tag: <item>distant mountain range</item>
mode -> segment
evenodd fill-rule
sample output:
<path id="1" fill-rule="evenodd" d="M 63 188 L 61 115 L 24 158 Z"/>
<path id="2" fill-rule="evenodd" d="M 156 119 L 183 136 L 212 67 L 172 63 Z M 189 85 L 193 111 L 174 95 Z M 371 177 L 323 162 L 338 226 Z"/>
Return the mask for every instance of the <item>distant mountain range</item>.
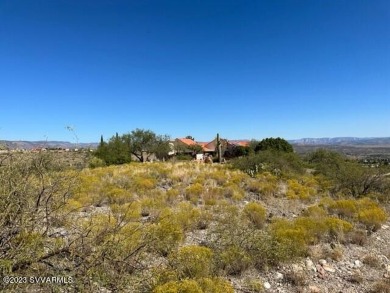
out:
<path id="1" fill-rule="evenodd" d="M 315 146 L 316 145 L 325 145 L 334 146 L 338 145 L 343 146 L 390 146 L 390 137 L 367 138 L 349 137 L 338 137 L 334 138 L 305 138 L 294 140 L 289 140 L 290 143 L 294 145 L 310 146 L 311 145 Z"/>
<path id="2" fill-rule="evenodd" d="M 360 147 L 369 146 L 373 146 L 390 147 L 390 137 L 365 138 L 351 137 L 337 137 L 333 138 L 305 138 L 293 140 L 288 140 L 292 145 L 303 146 L 362 146 Z M 65 141 L 14 141 L 0 140 L 0 149 L 4 147 L 10 149 L 24 149 L 28 150 L 42 148 L 60 148 L 64 149 L 87 148 L 97 149 L 98 143 L 73 143 Z"/>
<path id="3" fill-rule="evenodd" d="M 73 143 L 65 141 L 11 141 L 1 140 L 0 143 L 0 149 L 5 148 L 13 150 L 18 149 L 33 150 L 31 149 L 52 148 L 70 149 L 83 148 L 97 148 L 98 144 L 99 143 Z"/>

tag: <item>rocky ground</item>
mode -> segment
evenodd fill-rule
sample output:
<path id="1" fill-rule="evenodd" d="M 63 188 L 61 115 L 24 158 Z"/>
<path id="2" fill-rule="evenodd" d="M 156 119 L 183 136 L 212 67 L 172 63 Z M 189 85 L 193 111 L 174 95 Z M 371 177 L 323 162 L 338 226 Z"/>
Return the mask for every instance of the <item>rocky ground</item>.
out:
<path id="1" fill-rule="evenodd" d="M 390 250 L 390 231 L 389 222 L 378 231 L 368 237 L 367 241 L 363 246 L 354 244 L 322 244 L 313 246 L 310 252 L 310 256 L 298 262 L 279 267 L 259 276 L 263 282 L 266 291 L 271 292 L 309 292 L 313 293 L 322 292 L 390 292 L 390 262 L 388 257 Z M 236 284 L 237 292 L 245 292 L 245 290 L 241 290 L 239 280 L 231 280 Z"/>
<path id="2" fill-rule="evenodd" d="M 291 292 L 324 293 L 351 293 L 355 292 L 380 293 L 390 293 L 390 220 L 377 231 L 372 233 L 363 230 L 361 235 L 356 235 L 358 244 L 344 243 L 337 242 L 333 243 L 322 243 L 311 247 L 308 257 L 299 261 L 273 268 L 263 273 L 252 271 L 245 272 L 242 276 L 235 278 L 230 278 L 237 292 L 255 292 L 245 287 L 245 279 L 256 277 L 263 284 L 264 292 L 270 292 L 287 293 Z M 288 200 L 272 199 L 265 204 L 275 215 L 290 218 L 295 217 L 299 214 L 303 203 L 294 203 Z"/>
<path id="3" fill-rule="evenodd" d="M 265 272 L 259 272 L 255 269 L 247 270 L 239 276 L 227 277 L 234 287 L 236 292 L 241 293 L 267 292 L 288 293 L 292 292 L 323 293 L 390 293 L 390 221 L 387 221 L 377 232 L 370 232 L 362 229 L 355 237 L 356 244 L 345 242 L 321 243 L 310 247 L 309 256 L 296 262 L 288 263 L 275 268 L 271 268 Z M 307 205 L 299 201 L 292 201 L 285 198 L 270 197 L 262 202 L 273 217 L 284 217 L 290 219 L 297 217 Z M 198 244 L 205 240 L 206 230 L 198 230 L 187 236 L 185 245 Z M 262 288 L 248 288 L 248 280 L 257 280 Z"/>

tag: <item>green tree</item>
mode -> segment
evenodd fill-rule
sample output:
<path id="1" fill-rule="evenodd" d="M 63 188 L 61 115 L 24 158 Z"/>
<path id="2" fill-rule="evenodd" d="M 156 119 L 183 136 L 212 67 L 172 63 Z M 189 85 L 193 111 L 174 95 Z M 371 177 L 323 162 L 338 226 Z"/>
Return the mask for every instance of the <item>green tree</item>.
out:
<path id="1" fill-rule="evenodd" d="M 313 167 L 316 171 L 316 173 L 325 176 L 332 184 L 331 192 L 336 193 L 341 191 L 355 197 L 365 196 L 371 192 L 378 192 L 382 193 L 389 189 L 389 185 L 384 175 L 380 169 L 375 169 L 367 168 L 360 164 L 355 160 L 351 160 L 344 156 L 336 152 L 324 149 L 320 149 L 308 155 L 307 160 Z"/>
<path id="2" fill-rule="evenodd" d="M 120 164 L 129 163 L 131 160 L 130 150 L 128 145 L 125 140 L 117 134 L 111 138 L 108 143 L 104 142 L 102 135 L 101 140 L 99 145 L 94 155 L 105 162 L 106 165 Z"/>
<path id="3" fill-rule="evenodd" d="M 230 146 L 232 147 L 228 147 L 224 153 L 224 157 L 229 158 L 235 158 L 244 156 L 248 156 L 252 151 L 250 147 L 251 146 Z"/>
<path id="4" fill-rule="evenodd" d="M 191 150 L 193 155 L 194 155 L 198 154 L 203 153 L 203 149 L 202 146 L 201 146 L 197 144 L 196 145 L 192 145 L 188 146 L 188 149 Z"/>
<path id="5" fill-rule="evenodd" d="M 272 138 L 266 138 L 259 142 L 255 148 L 255 152 L 264 151 L 269 150 L 274 151 L 289 152 L 293 152 L 293 148 L 291 144 L 286 141 L 286 140 L 279 137 L 275 138 L 270 137 Z"/>
<path id="6" fill-rule="evenodd" d="M 251 176 L 255 176 L 257 173 L 266 172 L 270 172 L 275 175 L 284 177 L 288 177 L 302 174 L 304 170 L 303 166 L 303 162 L 301 158 L 295 153 L 290 152 L 272 151 L 262 151 L 256 154 L 238 158 L 232 160 L 232 165 L 236 168 L 241 170 L 247 173 Z"/>
<path id="7" fill-rule="evenodd" d="M 122 136 L 124 140 L 128 146 L 132 155 L 133 155 L 141 162 L 148 160 L 153 154 L 158 157 L 162 158 L 167 156 L 170 150 L 169 141 L 169 135 L 157 135 L 150 130 L 137 129 L 129 133 Z"/>

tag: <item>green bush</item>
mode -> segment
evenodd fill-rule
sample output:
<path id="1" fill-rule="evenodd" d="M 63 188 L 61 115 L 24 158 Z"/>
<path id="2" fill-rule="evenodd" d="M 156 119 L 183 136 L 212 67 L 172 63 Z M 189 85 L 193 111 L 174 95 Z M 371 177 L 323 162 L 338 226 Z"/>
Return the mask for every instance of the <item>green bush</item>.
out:
<path id="1" fill-rule="evenodd" d="M 299 199 L 306 200 L 313 196 L 316 192 L 314 188 L 310 187 L 303 183 L 304 184 L 302 184 L 295 179 L 291 179 L 287 181 L 288 187 L 287 194 L 286 194 L 288 198 L 293 199 Z"/>
<path id="2" fill-rule="evenodd" d="M 185 189 L 185 195 L 186 199 L 194 203 L 197 203 L 204 191 L 203 187 L 201 184 L 197 183 L 191 185 Z"/>
<path id="3" fill-rule="evenodd" d="M 257 228 L 259 229 L 263 227 L 265 222 L 266 216 L 266 211 L 264 207 L 260 204 L 255 202 L 250 202 L 252 203 L 249 203 L 244 207 L 243 212 L 246 218 L 248 218 L 251 223 Z"/>
<path id="4" fill-rule="evenodd" d="M 196 280 L 187 279 L 180 281 L 171 281 L 164 284 L 156 287 L 153 291 L 155 293 L 216 293 L 234 293 L 234 290 L 228 281 L 224 280 L 220 278 L 203 278 Z"/>
<path id="5" fill-rule="evenodd" d="M 153 293 L 203 293 L 203 291 L 199 285 L 195 280 L 184 280 L 180 281 L 172 281 L 162 285 L 156 287 L 153 291 Z"/>
<path id="6" fill-rule="evenodd" d="M 276 240 L 279 244 L 279 254 L 284 255 L 288 255 L 293 258 L 305 255 L 308 247 L 308 232 L 304 229 L 296 225 L 292 222 L 286 220 L 280 219 L 276 219 L 270 226 L 270 230 L 271 234 Z"/>
<path id="7" fill-rule="evenodd" d="M 178 252 L 170 256 L 170 261 L 173 265 L 178 273 L 179 278 L 197 278 L 208 277 L 212 272 L 212 262 L 213 254 L 211 249 L 204 247 L 193 245 L 181 247 Z"/>
<path id="8" fill-rule="evenodd" d="M 151 243 L 151 248 L 162 255 L 167 256 L 171 252 L 176 249 L 181 241 L 184 237 L 184 233 L 182 228 L 180 224 L 173 222 L 167 217 L 156 224 L 154 224 L 149 228 L 150 232 L 149 234 L 152 238 Z"/>
<path id="9" fill-rule="evenodd" d="M 198 282 L 204 293 L 234 293 L 234 289 L 233 288 L 229 282 L 221 278 L 201 278 Z"/>
<path id="10" fill-rule="evenodd" d="M 387 215 L 384 209 L 380 208 L 378 204 L 372 200 L 368 198 L 357 199 L 350 199 L 333 201 L 328 205 L 328 209 L 330 213 L 335 214 L 341 217 L 359 222 L 374 230 L 379 229 L 381 225 L 387 220 Z"/>
<path id="11" fill-rule="evenodd" d="M 220 255 L 219 266 L 229 275 L 239 275 L 248 268 L 251 264 L 251 259 L 249 255 L 245 251 L 242 247 L 232 246 L 222 251 Z"/>
<path id="12" fill-rule="evenodd" d="M 387 216 L 386 212 L 382 209 L 378 207 L 374 207 L 369 209 L 359 211 L 358 216 L 358 220 L 369 228 L 373 230 L 378 230 L 381 226 L 381 224 L 385 222 L 387 220 Z"/>
<path id="13" fill-rule="evenodd" d="M 252 177 L 255 177 L 257 173 L 269 172 L 274 175 L 280 177 L 289 177 L 298 175 L 302 175 L 304 170 L 302 161 L 298 155 L 294 153 L 289 153 L 273 151 L 261 151 L 255 155 L 234 159 L 232 161 L 232 166 L 237 169 L 244 171 Z"/>

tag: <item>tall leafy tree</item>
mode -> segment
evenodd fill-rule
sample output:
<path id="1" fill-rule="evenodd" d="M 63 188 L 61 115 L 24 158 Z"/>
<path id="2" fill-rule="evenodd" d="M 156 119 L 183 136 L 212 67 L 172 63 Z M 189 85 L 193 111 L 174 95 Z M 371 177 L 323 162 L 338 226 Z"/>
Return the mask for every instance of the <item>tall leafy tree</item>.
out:
<path id="1" fill-rule="evenodd" d="M 316 173 L 324 176 L 331 182 L 333 186 L 331 190 L 334 193 L 341 191 L 355 197 L 365 196 L 371 192 L 376 192 L 385 193 L 389 191 L 390 187 L 388 182 L 381 169 L 377 169 L 367 168 L 363 166 L 356 161 L 348 158 L 336 152 L 324 149 L 320 149 L 308 155 L 307 160 L 316 171 Z"/>
<path id="2" fill-rule="evenodd" d="M 169 136 L 165 135 L 156 135 L 153 131 L 149 130 L 139 129 L 135 129 L 130 133 L 123 135 L 123 139 L 129 147 L 131 154 L 135 156 L 139 161 L 143 162 L 149 159 L 153 154 L 160 158 L 167 156 L 170 149 L 169 142 Z"/>
<path id="3" fill-rule="evenodd" d="M 103 137 L 102 137 L 99 145 L 94 155 L 104 161 L 106 165 L 120 164 L 129 163 L 131 160 L 130 150 L 128 145 L 125 140 L 117 134 L 111 138 L 108 143 L 104 142 Z"/>
<path id="4" fill-rule="evenodd" d="M 255 148 L 255 152 L 264 151 L 268 150 L 272 151 L 293 152 L 293 148 L 291 144 L 286 141 L 286 140 L 279 137 L 275 138 L 270 137 L 272 138 L 267 138 L 260 141 Z"/>

